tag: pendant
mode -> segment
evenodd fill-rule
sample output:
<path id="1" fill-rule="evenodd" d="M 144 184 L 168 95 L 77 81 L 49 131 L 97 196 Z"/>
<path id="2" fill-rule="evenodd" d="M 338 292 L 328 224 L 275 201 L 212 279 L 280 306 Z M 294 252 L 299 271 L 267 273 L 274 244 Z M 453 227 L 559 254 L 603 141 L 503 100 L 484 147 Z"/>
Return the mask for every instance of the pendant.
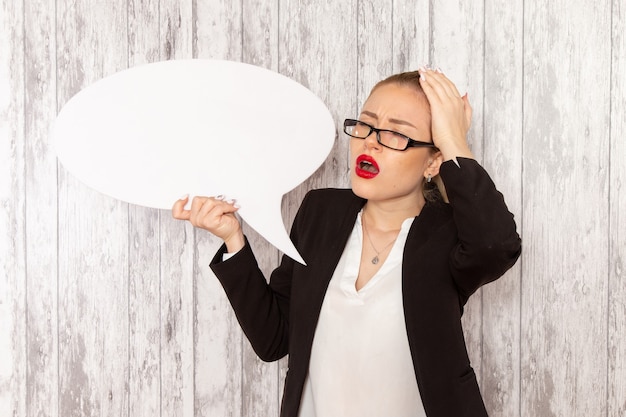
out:
<path id="1" fill-rule="evenodd" d="M 372 258 L 371 262 L 375 265 L 378 264 L 379 260 L 378 256 L 374 256 L 376 257 Z"/>

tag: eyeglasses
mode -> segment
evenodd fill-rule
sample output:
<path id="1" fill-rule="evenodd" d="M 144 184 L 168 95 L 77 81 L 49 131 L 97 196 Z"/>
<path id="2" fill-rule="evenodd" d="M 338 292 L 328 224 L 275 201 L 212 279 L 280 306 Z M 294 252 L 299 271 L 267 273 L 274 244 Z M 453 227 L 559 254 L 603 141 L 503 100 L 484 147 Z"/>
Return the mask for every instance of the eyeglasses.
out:
<path id="1" fill-rule="evenodd" d="M 368 137 L 372 132 L 376 133 L 377 142 L 381 145 L 388 148 L 396 150 L 403 151 L 411 147 L 435 147 L 434 143 L 414 140 L 405 135 L 394 131 L 383 129 L 379 129 L 361 121 L 352 119 L 345 119 L 344 124 L 344 132 L 348 135 L 355 138 L 364 139 Z"/>

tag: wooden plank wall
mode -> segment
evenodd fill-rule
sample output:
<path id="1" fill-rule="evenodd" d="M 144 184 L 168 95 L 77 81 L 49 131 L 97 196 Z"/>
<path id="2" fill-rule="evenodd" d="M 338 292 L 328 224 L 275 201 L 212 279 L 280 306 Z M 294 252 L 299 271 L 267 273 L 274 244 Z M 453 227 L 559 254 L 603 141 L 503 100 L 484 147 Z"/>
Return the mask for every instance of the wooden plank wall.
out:
<path id="1" fill-rule="evenodd" d="M 464 320 L 468 345 L 491 416 L 593 416 L 624 417 L 626 413 L 626 229 L 626 6 L 622 0 L 486 0 L 482 2 L 407 0 L 298 1 L 156 0 L 0 0 L 0 416 L 276 416 L 279 408 L 286 362 L 266 364 L 255 358 L 207 264 L 220 243 L 207 234 L 171 219 L 169 212 L 136 207 L 97 194 L 66 173 L 51 153 L 48 135 L 57 112 L 71 96 L 94 81 L 130 66 L 167 59 L 218 58 L 247 62 L 275 70 L 304 84 L 325 101 L 337 122 L 356 114 L 372 85 L 385 76 L 430 62 L 442 67 L 469 95 L 475 111 L 470 138 L 473 151 L 492 175 L 515 214 L 524 243 L 523 257 L 503 279 L 484 288 L 471 299 Z M 340 134 L 324 167 L 283 199 L 284 223 L 289 224 L 306 189 L 348 185 L 347 142 Z M 262 267 L 268 272 L 277 264 L 280 253 L 247 228 Z"/>

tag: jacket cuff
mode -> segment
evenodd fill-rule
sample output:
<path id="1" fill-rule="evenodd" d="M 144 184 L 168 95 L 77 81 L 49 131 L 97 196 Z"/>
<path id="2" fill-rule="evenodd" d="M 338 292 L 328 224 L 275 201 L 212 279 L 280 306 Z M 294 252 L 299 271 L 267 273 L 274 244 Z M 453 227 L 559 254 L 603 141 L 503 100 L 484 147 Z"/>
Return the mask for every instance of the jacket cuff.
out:
<path id="1" fill-rule="evenodd" d="M 223 243 L 215 254 L 210 263 L 210 267 L 215 271 L 216 268 L 221 269 L 218 265 L 225 263 L 237 263 L 237 260 L 243 258 L 250 256 L 254 257 L 251 247 L 248 240 L 246 236 L 244 236 L 245 242 L 244 247 L 238 251 L 234 253 L 228 253 L 225 243 L 224 245 Z"/>

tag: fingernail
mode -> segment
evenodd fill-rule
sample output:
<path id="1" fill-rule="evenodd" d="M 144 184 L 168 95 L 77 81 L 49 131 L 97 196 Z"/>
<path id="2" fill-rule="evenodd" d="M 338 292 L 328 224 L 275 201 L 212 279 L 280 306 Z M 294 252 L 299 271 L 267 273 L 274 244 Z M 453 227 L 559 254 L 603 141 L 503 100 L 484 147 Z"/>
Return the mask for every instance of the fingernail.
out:
<path id="1" fill-rule="evenodd" d="M 219 195 L 215 197 L 217 200 L 224 200 L 225 196 L 224 198 L 224 195 Z"/>
<path id="2" fill-rule="evenodd" d="M 237 209 L 241 208 L 240 207 L 240 205 L 235 203 L 233 206 Z"/>
<path id="3" fill-rule="evenodd" d="M 236 203 L 236 200 L 234 199 L 230 199 L 226 201 L 227 203 L 232 205 Z"/>
<path id="4" fill-rule="evenodd" d="M 189 194 L 187 194 L 183 195 L 180 199 L 181 200 L 186 200 L 189 196 Z"/>
<path id="5" fill-rule="evenodd" d="M 443 74 L 443 72 L 440 67 L 437 67 L 436 70 L 436 72 Z"/>
<path id="6" fill-rule="evenodd" d="M 426 79 L 426 78 L 423 72 L 420 72 L 420 79 L 421 81 L 425 81 Z"/>

